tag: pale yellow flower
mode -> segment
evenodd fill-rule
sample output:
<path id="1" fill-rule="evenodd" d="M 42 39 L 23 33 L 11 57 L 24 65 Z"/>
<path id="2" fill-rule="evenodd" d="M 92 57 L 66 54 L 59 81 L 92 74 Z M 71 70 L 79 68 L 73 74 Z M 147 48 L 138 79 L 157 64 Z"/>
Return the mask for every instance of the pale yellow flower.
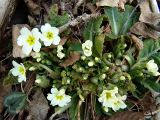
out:
<path id="1" fill-rule="evenodd" d="M 82 49 L 85 56 L 91 56 L 92 54 L 92 50 L 93 42 L 90 40 L 86 40 L 88 41 L 84 41 L 86 42 L 82 44 Z"/>
<path id="2" fill-rule="evenodd" d="M 13 76 L 18 76 L 18 82 L 26 81 L 26 71 L 24 66 L 21 62 L 21 64 L 16 63 L 18 62 L 12 61 L 12 63 L 14 67 L 15 68 L 13 68 L 10 70 Z"/>
<path id="3" fill-rule="evenodd" d="M 160 75 L 160 73 L 158 71 L 158 65 L 153 61 L 155 60 L 151 60 L 146 64 L 146 68 L 149 69 L 147 70 L 153 74 L 153 76 L 157 76 Z"/>
<path id="4" fill-rule="evenodd" d="M 17 44 L 20 46 L 22 46 L 22 50 L 23 54 L 28 55 L 31 53 L 32 49 L 34 50 L 32 51 L 39 52 L 41 47 L 41 43 L 39 41 L 41 34 L 37 28 L 33 28 L 31 32 L 28 28 L 24 27 L 20 30 L 20 35 L 17 40 Z"/>
<path id="5" fill-rule="evenodd" d="M 42 25 L 41 30 L 42 34 L 41 39 L 44 43 L 45 46 L 50 46 L 51 44 L 56 45 L 58 45 L 60 41 L 60 38 L 58 34 L 59 34 L 59 29 L 55 27 L 53 27 L 48 23 L 44 24 L 46 25 Z"/>
<path id="6" fill-rule="evenodd" d="M 58 91 L 57 88 L 52 88 L 51 90 L 51 94 L 49 93 L 47 97 L 47 99 L 51 101 L 51 105 L 54 106 L 58 105 L 59 107 L 63 107 L 67 105 L 71 100 L 71 96 L 65 94 L 65 90 L 63 89 L 62 89 Z"/>

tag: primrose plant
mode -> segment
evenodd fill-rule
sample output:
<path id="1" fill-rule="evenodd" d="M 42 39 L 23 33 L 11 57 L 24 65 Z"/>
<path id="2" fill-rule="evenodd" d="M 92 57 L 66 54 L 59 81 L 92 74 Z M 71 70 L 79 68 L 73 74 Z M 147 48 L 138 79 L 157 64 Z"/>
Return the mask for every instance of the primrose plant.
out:
<path id="1" fill-rule="evenodd" d="M 22 63 L 13 62 L 13 67 L 10 71 L 11 74 L 17 78 L 19 83 L 28 81 L 27 73 L 33 72 L 36 73 L 35 82 L 35 86 L 48 90 L 49 87 L 50 90 L 46 96 L 52 107 L 62 109 L 62 111 L 68 110 L 70 117 L 76 116 L 84 111 L 79 107 L 84 107 L 84 109 L 89 109 L 87 106 L 90 102 L 92 107 L 96 112 L 96 108 L 101 104 L 101 109 L 97 109 L 102 113 L 107 113 L 112 114 L 113 112 L 126 110 L 131 102 L 127 98 L 128 94 L 133 97 L 140 97 L 148 90 L 160 91 L 155 86 L 159 85 L 155 80 L 160 74 L 158 70 L 158 65 L 160 61 L 157 56 L 160 56 L 159 50 L 160 46 L 160 42 L 147 39 L 143 40 L 144 48 L 137 53 L 136 47 L 134 45 L 129 36 L 120 34 L 112 35 L 104 32 L 101 27 L 102 21 L 103 21 L 102 16 L 100 17 L 89 21 L 85 29 L 81 40 L 78 40 L 74 37 L 69 37 L 65 40 L 60 38 L 59 29 L 50 25 L 49 22 L 41 26 L 40 31 L 37 27 L 30 30 L 24 26 L 20 31 L 20 35 L 17 40 L 17 44 L 22 47 L 23 54 L 27 55 L 31 59 L 24 59 Z M 144 92 L 140 92 L 139 85 L 143 91 Z M 61 37 L 65 37 L 65 34 L 61 34 Z"/>

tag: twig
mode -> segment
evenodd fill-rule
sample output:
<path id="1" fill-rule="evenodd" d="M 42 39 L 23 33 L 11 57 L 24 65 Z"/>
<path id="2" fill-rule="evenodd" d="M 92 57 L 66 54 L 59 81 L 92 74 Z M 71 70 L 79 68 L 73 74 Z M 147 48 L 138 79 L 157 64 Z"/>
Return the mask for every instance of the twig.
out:
<path id="1" fill-rule="evenodd" d="M 61 33 L 69 27 L 71 27 L 69 26 L 73 27 L 84 21 L 86 22 L 87 21 L 93 18 L 95 18 L 99 16 L 100 14 L 101 13 L 88 14 L 84 13 L 83 15 L 79 16 L 75 19 L 71 21 L 60 27 L 59 28 L 60 33 Z"/>
<path id="2" fill-rule="evenodd" d="M 78 7 L 86 0 L 78 0 L 78 1 L 75 6 L 73 10 L 73 14 L 77 14 L 77 11 Z"/>

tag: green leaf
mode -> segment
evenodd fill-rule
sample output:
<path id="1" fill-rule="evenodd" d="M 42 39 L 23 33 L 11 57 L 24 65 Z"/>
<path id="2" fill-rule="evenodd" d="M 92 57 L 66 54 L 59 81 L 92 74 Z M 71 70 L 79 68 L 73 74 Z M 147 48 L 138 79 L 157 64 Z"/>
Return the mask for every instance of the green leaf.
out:
<path id="1" fill-rule="evenodd" d="M 96 35 L 100 35 L 98 34 L 102 33 L 102 29 L 100 28 L 103 20 L 103 16 L 100 16 L 100 17 L 93 19 L 87 23 L 85 30 L 84 28 L 83 36 L 85 40 L 89 40 L 93 41 L 94 40 L 94 36 Z"/>
<path id="2" fill-rule="evenodd" d="M 11 74 L 10 72 L 3 80 L 3 85 L 12 85 L 19 84 L 18 79 L 19 78 L 12 75 Z"/>
<path id="3" fill-rule="evenodd" d="M 69 115 L 71 120 L 77 120 L 78 106 L 78 101 L 79 99 L 77 95 L 74 95 L 72 98 L 72 104 L 69 109 Z"/>
<path id="4" fill-rule="evenodd" d="M 66 12 L 65 11 L 62 15 L 58 15 L 58 8 L 57 4 L 53 4 L 50 9 L 49 13 L 47 17 L 46 22 L 49 22 L 52 26 L 59 27 L 67 23 L 70 19 L 69 14 Z"/>
<path id="5" fill-rule="evenodd" d="M 134 11 L 134 7 L 127 5 L 125 6 L 125 10 L 124 12 L 120 12 L 117 7 L 106 7 L 104 8 L 105 14 L 108 17 L 110 25 L 111 25 L 112 33 L 115 36 L 123 35 L 127 33 L 130 27 L 137 21 L 138 21 L 138 19 L 139 15 Z"/>
<path id="6" fill-rule="evenodd" d="M 157 53 L 151 56 L 151 59 L 154 59 L 157 64 L 160 65 L 160 52 Z"/>
<path id="7" fill-rule="evenodd" d="M 143 84 L 145 88 L 147 88 L 152 91 L 160 92 L 160 83 L 155 83 L 157 82 L 153 81 L 153 79 L 148 79 L 150 80 L 142 80 L 141 82 L 142 86 Z"/>
<path id="8" fill-rule="evenodd" d="M 103 47 L 105 36 L 104 34 L 99 34 L 101 35 L 95 36 L 95 37 L 93 49 L 93 54 L 98 57 L 102 57 Z"/>
<path id="9" fill-rule="evenodd" d="M 4 98 L 4 106 L 8 108 L 7 109 L 10 113 L 15 114 L 19 113 L 23 108 L 24 110 L 25 105 L 26 107 L 27 100 L 26 102 L 27 95 L 23 93 L 19 92 L 14 92 L 10 94 Z"/>
<path id="10" fill-rule="evenodd" d="M 145 40 L 144 43 L 144 48 L 141 50 L 139 54 L 138 59 L 138 60 L 142 59 L 140 60 L 145 60 L 152 56 L 154 56 L 158 51 L 159 49 L 160 51 L 160 41 L 158 40 L 154 41 L 153 39 L 147 39 L 149 40 Z"/>
<path id="11" fill-rule="evenodd" d="M 80 43 L 73 43 L 75 44 L 70 44 L 69 50 L 72 51 L 82 51 L 82 44 Z"/>

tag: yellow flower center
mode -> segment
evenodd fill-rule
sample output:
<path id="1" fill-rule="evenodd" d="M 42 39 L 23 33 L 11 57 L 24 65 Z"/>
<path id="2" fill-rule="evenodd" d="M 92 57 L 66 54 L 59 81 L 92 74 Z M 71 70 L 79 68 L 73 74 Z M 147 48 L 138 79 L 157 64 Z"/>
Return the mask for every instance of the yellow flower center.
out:
<path id="1" fill-rule="evenodd" d="M 34 45 L 35 43 L 35 37 L 34 37 L 30 35 L 26 41 L 30 46 Z"/>
<path id="2" fill-rule="evenodd" d="M 52 32 L 48 32 L 47 31 L 46 36 L 48 39 L 48 40 L 52 40 L 54 38 L 54 34 Z"/>
<path id="3" fill-rule="evenodd" d="M 60 95 L 57 95 L 56 98 L 58 100 L 62 100 L 64 96 Z"/>
<path id="4" fill-rule="evenodd" d="M 112 97 L 111 93 L 110 92 L 106 92 L 106 99 L 111 99 Z"/>
<path id="5" fill-rule="evenodd" d="M 18 69 L 18 70 L 23 76 L 25 73 L 25 71 L 23 67 L 21 65 Z"/>

